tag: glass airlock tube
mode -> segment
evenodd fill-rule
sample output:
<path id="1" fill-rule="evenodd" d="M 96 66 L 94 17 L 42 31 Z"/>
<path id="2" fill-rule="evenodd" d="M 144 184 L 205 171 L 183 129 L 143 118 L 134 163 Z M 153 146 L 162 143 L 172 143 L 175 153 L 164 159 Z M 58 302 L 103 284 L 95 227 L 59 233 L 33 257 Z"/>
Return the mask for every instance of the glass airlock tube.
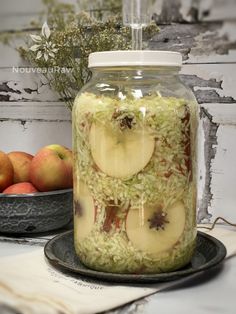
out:
<path id="1" fill-rule="evenodd" d="M 132 50 L 142 50 L 142 33 L 143 27 L 144 27 L 150 23 L 151 19 L 150 6 L 151 8 L 151 0 L 123 0 L 123 24 L 127 26 L 130 26 L 132 31 Z"/>

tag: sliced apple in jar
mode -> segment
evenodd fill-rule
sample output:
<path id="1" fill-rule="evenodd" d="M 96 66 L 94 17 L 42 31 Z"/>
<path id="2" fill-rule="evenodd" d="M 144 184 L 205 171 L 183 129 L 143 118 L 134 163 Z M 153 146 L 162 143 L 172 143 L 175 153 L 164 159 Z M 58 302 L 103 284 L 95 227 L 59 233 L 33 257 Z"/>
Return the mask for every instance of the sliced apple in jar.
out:
<path id="1" fill-rule="evenodd" d="M 169 250 L 177 243 L 181 236 L 184 230 L 185 226 L 185 208 L 183 202 L 179 201 L 171 205 L 164 211 L 160 205 L 154 206 L 150 206 L 146 205 L 143 209 L 131 208 L 128 213 L 126 220 L 126 232 L 129 239 L 135 248 L 145 252 L 153 254 L 157 254 L 161 252 Z"/>
<path id="2" fill-rule="evenodd" d="M 77 190 L 75 191 L 77 192 L 74 199 L 74 213 L 75 211 L 74 220 L 75 238 L 79 240 L 83 239 L 84 238 L 89 234 L 92 229 L 94 225 L 96 214 L 96 210 L 93 199 L 90 193 L 88 188 L 83 182 L 79 181 Z"/>
<path id="3" fill-rule="evenodd" d="M 91 153 L 95 163 L 102 172 L 112 177 L 121 178 L 129 177 L 141 171 L 148 163 L 152 157 L 155 146 L 155 140 L 148 132 L 143 129 L 134 129 L 126 128 L 122 130 L 114 130 L 107 126 L 97 123 L 93 123 L 91 127 L 89 139 L 91 149 Z"/>

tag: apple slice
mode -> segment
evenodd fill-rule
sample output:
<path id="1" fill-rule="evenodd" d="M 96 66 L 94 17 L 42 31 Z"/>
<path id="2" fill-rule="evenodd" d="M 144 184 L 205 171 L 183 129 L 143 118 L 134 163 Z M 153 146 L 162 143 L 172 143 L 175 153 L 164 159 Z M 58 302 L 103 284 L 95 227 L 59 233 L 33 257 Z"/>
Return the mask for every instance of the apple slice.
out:
<path id="1" fill-rule="evenodd" d="M 133 208 L 129 210 L 126 220 L 126 232 L 129 239 L 136 248 L 145 252 L 153 254 L 157 254 L 163 251 L 171 249 L 177 242 L 181 236 L 184 230 L 185 226 L 185 210 L 183 202 L 178 201 L 172 205 L 167 208 L 166 211 L 162 211 L 162 206 L 144 206 L 144 208 L 139 209 Z"/>
<path id="2" fill-rule="evenodd" d="M 82 182 L 80 181 L 76 190 L 74 202 L 74 212 L 75 210 L 74 220 L 75 238 L 79 240 L 83 239 L 84 238 L 89 234 L 92 229 L 94 225 L 96 213 L 96 210 L 93 199 L 89 191 L 87 186 Z"/>
<path id="3" fill-rule="evenodd" d="M 148 163 L 152 156 L 154 150 L 155 144 L 154 138 L 149 133 L 142 129 L 138 130 L 133 130 L 128 128 L 123 130 L 118 130 L 116 131 L 106 126 L 99 123 L 93 123 L 91 127 L 89 138 L 92 156 L 96 164 L 101 171 L 112 177 L 119 178 L 123 178 L 131 176 L 142 170 Z"/>

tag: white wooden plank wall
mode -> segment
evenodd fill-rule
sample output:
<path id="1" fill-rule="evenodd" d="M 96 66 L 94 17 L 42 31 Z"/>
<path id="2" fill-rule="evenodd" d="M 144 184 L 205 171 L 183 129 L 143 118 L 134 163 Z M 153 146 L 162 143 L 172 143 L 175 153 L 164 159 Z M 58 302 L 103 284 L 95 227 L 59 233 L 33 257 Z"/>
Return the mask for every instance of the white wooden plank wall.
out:
<path id="1" fill-rule="evenodd" d="M 184 63 L 181 73 L 182 80 L 190 86 L 197 98 L 201 108 L 200 137 L 199 149 L 200 153 L 199 190 L 199 218 L 222 216 L 236 222 L 236 190 L 235 186 L 236 176 L 236 35 L 236 0 L 159 0 L 153 4 L 153 17 L 160 27 L 160 32 L 153 37 L 149 44 L 150 49 L 172 50 L 182 52 Z M 22 38 L 14 39 L 11 43 L 11 47 L 0 44 L 0 150 L 8 151 L 15 150 L 24 150 L 34 154 L 41 146 L 54 142 L 59 143 L 71 147 L 71 119 L 70 112 L 58 98 L 55 92 L 50 89 L 44 77 L 37 74 L 27 73 L 14 73 L 12 67 L 25 67 L 26 65 L 14 48 L 23 42 L 23 37 L 31 34 L 30 24 L 43 8 L 40 0 L 0 0 L 0 31 L 14 32 L 20 30 L 24 32 Z M 76 3 L 76 0 L 67 0 L 66 3 Z"/>

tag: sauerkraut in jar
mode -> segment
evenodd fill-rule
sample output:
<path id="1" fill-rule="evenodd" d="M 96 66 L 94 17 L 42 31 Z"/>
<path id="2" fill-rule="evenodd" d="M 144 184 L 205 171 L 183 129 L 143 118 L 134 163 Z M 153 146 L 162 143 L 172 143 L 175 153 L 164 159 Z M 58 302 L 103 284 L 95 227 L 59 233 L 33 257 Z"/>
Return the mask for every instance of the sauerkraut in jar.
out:
<path id="1" fill-rule="evenodd" d="M 153 51 L 117 51 L 90 54 L 90 66 L 93 70 L 93 75 L 91 80 L 76 97 L 73 110 L 74 187 L 74 242 L 76 253 L 85 265 L 96 270 L 118 273 L 158 273 L 176 270 L 189 262 L 195 249 L 196 231 L 196 145 L 197 123 L 197 104 L 191 92 L 179 80 L 178 73 L 181 63 L 181 57 L 178 53 Z"/>

